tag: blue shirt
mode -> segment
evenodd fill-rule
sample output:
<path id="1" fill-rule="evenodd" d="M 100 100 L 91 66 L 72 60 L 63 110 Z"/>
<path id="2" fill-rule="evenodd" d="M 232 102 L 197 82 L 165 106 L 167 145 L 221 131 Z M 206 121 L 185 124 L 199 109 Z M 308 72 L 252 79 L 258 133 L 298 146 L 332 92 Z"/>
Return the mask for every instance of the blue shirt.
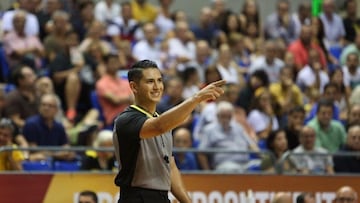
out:
<path id="1" fill-rule="evenodd" d="M 318 106 L 317 102 L 312 108 L 308 116 L 306 117 L 305 122 L 306 123 L 307 123 L 311 120 L 316 117 Z M 340 112 L 339 108 L 335 105 L 333 105 L 333 114 L 332 119 L 338 121 L 340 121 Z"/>
<path id="2" fill-rule="evenodd" d="M 177 167 L 181 170 L 198 170 L 198 166 L 197 161 L 194 154 L 189 152 L 186 152 L 185 154 L 185 158 L 181 163 L 176 153 L 174 155 L 175 160 Z"/>
<path id="3" fill-rule="evenodd" d="M 46 124 L 43 118 L 38 114 L 27 119 L 23 128 L 23 133 L 26 139 L 29 143 L 35 143 L 39 146 L 62 146 L 66 144 L 68 144 L 67 135 L 66 135 L 64 127 L 58 122 L 54 121 L 53 124 L 52 128 L 49 128 Z"/>

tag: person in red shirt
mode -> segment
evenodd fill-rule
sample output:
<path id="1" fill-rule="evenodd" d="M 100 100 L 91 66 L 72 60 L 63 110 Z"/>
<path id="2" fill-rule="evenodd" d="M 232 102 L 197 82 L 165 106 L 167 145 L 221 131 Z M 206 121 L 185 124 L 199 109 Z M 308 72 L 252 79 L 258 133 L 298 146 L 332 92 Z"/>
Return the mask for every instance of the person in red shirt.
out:
<path id="1" fill-rule="evenodd" d="M 302 26 L 299 39 L 290 44 L 288 49 L 294 56 L 297 69 L 297 72 L 301 70 L 307 63 L 308 65 L 309 57 L 309 50 L 314 49 L 318 51 L 320 55 L 320 61 L 322 65 L 322 67 L 327 67 L 326 62 L 326 58 L 324 53 L 320 47 L 320 46 L 313 42 L 312 41 L 312 31 L 310 26 L 306 25 Z"/>
<path id="2" fill-rule="evenodd" d="M 127 80 L 122 79 L 116 74 L 119 69 L 119 59 L 118 55 L 114 54 L 110 54 L 105 57 L 106 69 L 106 73 L 97 81 L 96 86 L 96 92 L 99 98 L 99 101 L 102 108 L 105 119 L 105 125 L 108 126 L 112 125 L 114 118 L 120 113 L 129 105 L 132 103 L 133 97 L 132 92 L 129 85 Z"/>

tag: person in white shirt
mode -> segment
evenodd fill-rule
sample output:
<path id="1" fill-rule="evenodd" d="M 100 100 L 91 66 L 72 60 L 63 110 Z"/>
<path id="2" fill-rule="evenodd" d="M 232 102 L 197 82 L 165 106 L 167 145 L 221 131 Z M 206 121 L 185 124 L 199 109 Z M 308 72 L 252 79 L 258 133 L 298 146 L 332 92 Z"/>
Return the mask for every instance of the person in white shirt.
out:
<path id="1" fill-rule="evenodd" d="M 326 41 L 325 45 L 326 45 L 328 49 L 332 46 L 341 44 L 344 39 L 345 35 L 345 30 L 342 19 L 339 15 L 335 13 L 335 5 L 334 0 L 324 0 L 323 3 L 323 12 L 320 16 L 321 21 L 322 20 L 324 27 Z"/>
<path id="2" fill-rule="evenodd" d="M 342 69 L 343 73 L 344 85 L 347 87 L 355 88 L 356 86 L 360 84 L 360 75 L 359 60 L 359 56 L 357 53 L 353 52 L 349 54 L 346 59 L 346 64 Z"/>
<path id="3" fill-rule="evenodd" d="M 102 0 L 98 2 L 97 2 L 95 6 L 94 11 L 95 19 L 103 23 L 107 23 L 107 22 L 112 20 L 119 16 L 120 16 L 121 10 L 121 9 L 120 5 L 112 0 Z"/>
<path id="4" fill-rule="evenodd" d="M 158 64 L 160 65 L 162 64 L 160 60 L 161 50 L 161 43 L 157 40 L 158 32 L 154 24 L 152 23 L 147 23 L 143 25 L 143 30 L 145 37 L 145 39 L 139 41 L 134 45 L 132 53 L 136 60 L 144 60 L 146 59 L 154 61 Z M 163 67 L 159 67 L 161 71 Z"/>
<path id="5" fill-rule="evenodd" d="M 333 163 L 331 156 L 326 156 L 327 150 L 321 147 L 315 146 L 316 134 L 315 130 L 309 126 L 305 126 L 301 129 L 299 137 L 300 145 L 293 150 L 293 154 L 291 157 L 295 164 L 298 170 L 303 174 L 334 174 Z M 316 154 L 302 154 L 304 153 L 318 153 Z"/>
<path id="6" fill-rule="evenodd" d="M 26 13 L 26 21 L 24 29 L 26 35 L 29 36 L 37 36 L 39 33 L 39 23 L 37 17 L 33 14 L 26 11 L 23 7 L 21 2 L 25 1 L 23 0 L 18 2 L 21 4 L 19 6 L 21 11 L 23 9 Z M 13 18 L 17 10 L 11 10 L 5 12 L 2 18 L 2 28 L 4 33 L 7 33 L 14 30 L 13 22 Z"/>
<path id="7" fill-rule="evenodd" d="M 276 53 L 277 47 L 274 40 L 269 40 L 265 42 L 265 47 L 264 45 L 265 50 L 265 54 L 264 56 L 260 56 L 253 61 L 249 69 L 249 73 L 251 74 L 257 70 L 263 70 L 267 73 L 270 80 L 270 82 L 276 82 L 279 80 L 280 72 L 281 68 L 284 66 L 284 62 L 280 59 L 275 57 Z"/>

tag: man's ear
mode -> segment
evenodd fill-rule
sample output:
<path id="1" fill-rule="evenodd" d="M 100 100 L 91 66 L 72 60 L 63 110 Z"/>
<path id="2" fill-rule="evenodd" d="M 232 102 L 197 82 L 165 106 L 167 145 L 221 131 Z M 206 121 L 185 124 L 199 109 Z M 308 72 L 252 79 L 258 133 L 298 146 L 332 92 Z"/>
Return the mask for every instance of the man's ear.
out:
<path id="1" fill-rule="evenodd" d="M 133 81 L 130 81 L 129 83 L 130 87 L 132 90 L 134 94 L 136 94 L 138 89 L 138 88 L 137 84 Z"/>

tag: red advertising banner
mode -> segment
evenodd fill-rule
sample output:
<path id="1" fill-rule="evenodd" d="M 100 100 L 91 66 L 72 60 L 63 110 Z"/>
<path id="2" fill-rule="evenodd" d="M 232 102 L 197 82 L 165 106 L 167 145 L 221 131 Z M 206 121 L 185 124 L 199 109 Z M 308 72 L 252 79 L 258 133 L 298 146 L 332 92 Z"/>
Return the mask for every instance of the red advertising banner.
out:
<path id="1" fill-rule="evenodd" d="M 318 203 L 331 203 L 335 196 L 335 192 L 340 186 L 348 185 L 353 187 L 360 193 L 360 176 L 284 176 L 272 175 L 203 175 L 187 174 L 183 176 L 185 183 L 194 203 L 240 203 L 245 202 L 246 193 L 251 189 L 257 203 L 268 203 L 276 192 L 283 191 L 292 193 L 294 200 L 300 192 L 314 192 Z M 16 203 L 20 202 L 27 203 L 65 203 L 77 202 L 78 193 L 83 190 L 92 190 L 98 193 L 100 203 L 114 203 L 118 200 L 119 190 L 114 184 L 114 180 L 115 174 L 87 174 L 66 173 L 62 174 L 0 174 L 0 196 L 1 202 L 10 203 Z"/>

